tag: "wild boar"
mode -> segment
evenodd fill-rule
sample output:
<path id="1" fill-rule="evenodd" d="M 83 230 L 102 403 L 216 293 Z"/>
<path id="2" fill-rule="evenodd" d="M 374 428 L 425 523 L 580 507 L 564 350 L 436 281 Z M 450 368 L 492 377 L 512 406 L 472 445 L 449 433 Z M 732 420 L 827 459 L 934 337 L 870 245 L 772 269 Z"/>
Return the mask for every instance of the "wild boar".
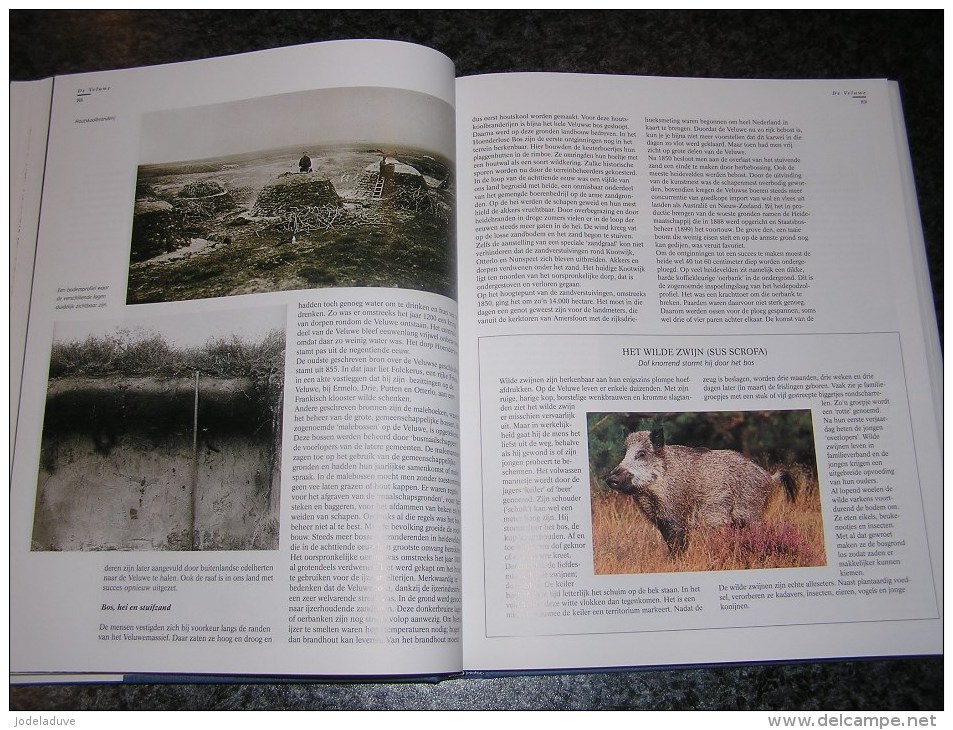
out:
<path id="1" fill-rule="evenodd" d="M 687 548 L 691 532 L 697 525 L 720 526 L 740 526 L 761 521 L 767 504 L 775 489 L 780 486 L 792 502 L 796 497 L 796 484 L 790 474 L 783 469 L 772 475 L 740 453 L 729 450 L 712 450 L 665 443 L 663 429 L 630 433 L 625 441 L 625 456 L 605 480 L 609 487 L 622 493 L 631 495 L 642 512 L 659 530 L 671 554 L 678 554 Z"/>

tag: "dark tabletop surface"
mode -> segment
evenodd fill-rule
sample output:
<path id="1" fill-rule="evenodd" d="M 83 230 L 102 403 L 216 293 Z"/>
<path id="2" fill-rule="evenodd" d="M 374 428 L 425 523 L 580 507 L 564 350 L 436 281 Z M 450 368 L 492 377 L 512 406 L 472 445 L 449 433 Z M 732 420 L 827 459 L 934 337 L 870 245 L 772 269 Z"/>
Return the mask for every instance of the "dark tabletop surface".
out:
<path id="1" fill-rule="evenodd" d="M 384 38 L 414 42 L 437 48 L 455 61 L 458 75 L 516 71 L 555 71 L 665 76 L 795 78 L 889 78 L 900 82 L 937 313 L 942 328 L 943 121 L 943 11 L 345 11 L 9 11 L 10 80 L 165 63 L 309 42 L 350 38 Z M 79 709 L 616 709 L 927 710 L 943 708 L 943 658 L 916 658 L 791 663 L 456 680 L 439 683 L 353 683 L 76 685 L 11 687 L 10 708 L 14 710 Z"/>

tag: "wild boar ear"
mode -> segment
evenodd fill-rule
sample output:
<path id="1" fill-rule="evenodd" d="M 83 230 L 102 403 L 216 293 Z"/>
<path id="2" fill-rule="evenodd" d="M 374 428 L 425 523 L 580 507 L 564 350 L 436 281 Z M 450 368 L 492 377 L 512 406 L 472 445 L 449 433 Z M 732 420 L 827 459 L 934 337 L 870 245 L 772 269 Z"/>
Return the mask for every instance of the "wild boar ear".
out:
<path id="1" fill-rule="evenodd" d="M 664 436 L 664 432 L 662 428 L 656 428 L 650 432 L 650 441 L 654 449 L 658 451 L 664 448 L 665 443 Z"/>

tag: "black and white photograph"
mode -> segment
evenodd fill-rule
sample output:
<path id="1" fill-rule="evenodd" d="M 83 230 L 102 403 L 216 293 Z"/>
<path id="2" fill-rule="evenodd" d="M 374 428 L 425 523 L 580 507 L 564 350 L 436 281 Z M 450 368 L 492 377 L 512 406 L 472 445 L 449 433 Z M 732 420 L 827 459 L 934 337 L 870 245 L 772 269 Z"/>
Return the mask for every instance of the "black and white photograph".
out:
<path id="1" fill-rule="evenodd" d="M 445 102 L 423 94 L 383 88 L 328 89 L 151 113 L 143 116 L 131 238 L 127 304 L 137 304 L 328 287 L 390 287 L 426 291 L 455 298 L 455 196 L 452 110 Z"/>
<path id="2" fill-rule="evenodd" d="M 252 310 L 161 316 L 133 320 L 60 323 L 55 329 L 43 428 L 32 544 L 33 551 L 108 551 L 278 550 L 281 425 L 285 353 L 284 306 Z"/>

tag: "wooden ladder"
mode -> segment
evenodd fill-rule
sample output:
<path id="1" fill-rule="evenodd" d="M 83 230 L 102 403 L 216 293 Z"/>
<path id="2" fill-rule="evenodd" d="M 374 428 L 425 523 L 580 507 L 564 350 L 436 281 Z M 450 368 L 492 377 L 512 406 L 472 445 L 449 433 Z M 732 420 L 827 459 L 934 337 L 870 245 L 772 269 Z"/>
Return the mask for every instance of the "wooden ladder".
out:
<path id="1" fill-rule="evenodd" d="M 384 177 L 379 174 L 375 183 L 372 195 L 373 199 L 380 199 L 381 197 L 384 186 Z"/>

